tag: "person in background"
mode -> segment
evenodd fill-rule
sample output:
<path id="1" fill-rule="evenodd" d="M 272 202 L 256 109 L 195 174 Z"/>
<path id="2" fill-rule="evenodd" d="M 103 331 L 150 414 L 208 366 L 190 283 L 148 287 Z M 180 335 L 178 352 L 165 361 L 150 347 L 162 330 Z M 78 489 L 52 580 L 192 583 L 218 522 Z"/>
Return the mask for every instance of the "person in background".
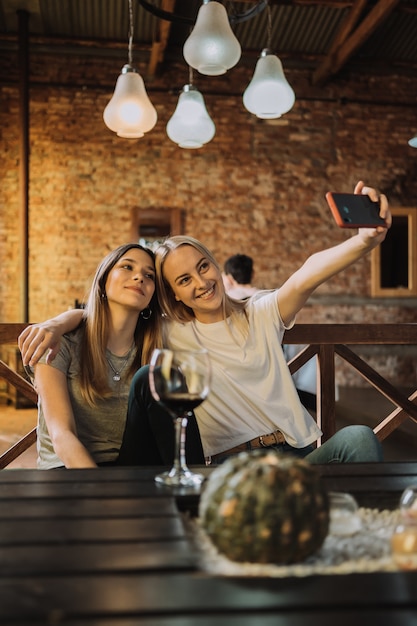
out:
<path id="1" fill-rule="evenodd" d="M 153 252 L 137 244 L 126 244 L 110 252 L 99 265 L 95 274 L 84 311 L 76 311 L 83 319 L 76 329 L 62 337 L 59 349 L 54 345 L 55 354 L 53 360 L 44 355 L 31 371 L 38 394 L 38 426 L 37 431 L 38 469 L 62 468 L 85 468 L 116 464 L 118 460 L 126 419 L 129 389 L 134 372 L 149 360 L 153 348 L 161 346 L 161 315 L 155 289 L 155 269 Z M 163 461 L 152 447 L 153 438 L 149 436 L 143 465 L 150 459 L 155 463 Z M 28 327 L 18 339 L 23 351 L 30 345 L 34 328 Z"/>
<path id="2" fill-rule="evenodd" d="M 224 265 L 223 280 L 226 293 L 232 298 L 240 300 L 250 297 L 260 290 L 252 285 L 254 276 L 253 259 L 245 254 L 235 254 L 227 259 Z"/>
<path id="3" fill-rule="evenodd" d="M 225 293 L 221 269 L 208 249 L 193 237 L 177 236 L 169 238 L 155 250 L 158 295 L 164 318 L 164 346 L 173 349 L 208 349 L 212 367 L 211 390 L 206 400 L 195 411 L 207 463 L 220 463 L 241 451 L 257 448 L 271 448 L 307 459 L 310 463 L 365 462 L 382 461 L 382 448 L 372 429 L 366 426 L 349 426 L 340 430 L 317 449 L 314 444 L 322 434 L 316 422 L 300 401 L 282 350 L 282 341 L 285 330 L 293 326 L 296 316 L 316 288 L 363 257 L 382 243 L 391 224 L 391 216 L 386 197 L 359 181 L 354 192 L 370 195 L 371 200 L 380 201 L 380 213 L 387 227 L 362 228 L 353 236 L 334 247 L 312 254 L 304 263 L 280 288 L 240 301 L 232 299 Z M 146 365 L 136 373 L 132 381 L 126 427 L 120 453 L 123 457 L 125 444 L 132 446 L 136 435 L 147 423 L 152 424 L 161 409 L 151 396 Z M 52 321 L 51 343 L 56 344 L 63 329 L 69 330 L 62 321 Z M 36 358 L 38 341 L 22 355 L 23 362 Z M 46 322 L 46 328 L 51 328 L 51 322 Z"/>

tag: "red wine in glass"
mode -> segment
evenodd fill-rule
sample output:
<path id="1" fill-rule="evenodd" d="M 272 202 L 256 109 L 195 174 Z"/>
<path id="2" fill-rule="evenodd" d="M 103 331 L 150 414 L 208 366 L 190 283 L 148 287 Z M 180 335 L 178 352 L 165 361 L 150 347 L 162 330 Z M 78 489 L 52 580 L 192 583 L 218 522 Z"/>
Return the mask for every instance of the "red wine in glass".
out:
<path id="1" fill-rule="evenodd" d="M 186 463 L 185 452 L 186 426 L 192 411 L 203 402 L 209 393 L 211 373 L 210 363 L 208 353 L 205 349 L 197 350 L 179 350 L 157 349 L 152 354 L 149 373 L 150 388 L 153 396 L 157 401 L 164 405 L 174 420 L 175 428 L 175 441 L 174 462 L 170 471 L 159 474 L 154 478 L 157 483 L 172 486 L 188 486 L 195 487 L 200 485 L 204 479 L 203 475 L 191 472 Z"/>

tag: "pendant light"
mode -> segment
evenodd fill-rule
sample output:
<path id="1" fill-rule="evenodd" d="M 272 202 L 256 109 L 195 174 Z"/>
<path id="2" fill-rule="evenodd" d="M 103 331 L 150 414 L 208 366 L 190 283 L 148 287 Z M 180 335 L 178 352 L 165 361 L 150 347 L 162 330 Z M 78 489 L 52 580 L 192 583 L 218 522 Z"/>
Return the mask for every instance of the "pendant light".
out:
<path id="1" fill-rule="evenodd" d="M 408 143 L 411 147 L 416 148 L 417 148 L 417 135 L 416 135 L 408 141 Z"/>
<path id="2" fill-rule="evenodd" d="M 114 94 L 104 110 L 103 117 L 105 123 L 109 129 L 117 133 L 118 137 L 129 138 L 140 138 L 155 126 L 157 119 L 157 113 L 149 99 L 142 78 L 132 64 L 133 22 L 133 15 L 132 0 L 128 0 L 129 4 L 129 19 L 130 27 L 129 31 L 128 64 L 124 65 L 116 83 Z"/>
<path id="3" fill-rule="evenodd" d="M 194 28 L 185 43 L 183 49 L 184 58 L 188 65 L 197 70 L 202 74 L 211 76 L 224 74 L 229 69 L 237 64 L 241 56 L 241 47 L 231 28 L 228 16 L 225 7 L 217 1 L 211 0 L 204 0 L 199 10 Z"/>
<path id="4" fill-rule="evenodd" d="M 271 43 L 272 27 L 270 7 L 268 3 L 268 47 L 263 50 L 260 57 L 257 62 L 253 77 L 243 95 L 243 102 L 246 109 L 261 119 L 266 119 L 279 118 L 293 107 L 295 100 L 295 94 L 285 77 L 280 59 L 270 49 Z"/>
<path id="5" fill-rule="evenodd" d="M 192 149 L 199 148 L 211 141 L 215 134 L 215 126 L 207 111 L 203 97 L 199 90 L 192 83 L 192 68 L 190 67 L 189 84 L 185 85 L 181 93 L 174 113 L 168 122 L 166 129 L 168 137 L 181 148 Z"/>

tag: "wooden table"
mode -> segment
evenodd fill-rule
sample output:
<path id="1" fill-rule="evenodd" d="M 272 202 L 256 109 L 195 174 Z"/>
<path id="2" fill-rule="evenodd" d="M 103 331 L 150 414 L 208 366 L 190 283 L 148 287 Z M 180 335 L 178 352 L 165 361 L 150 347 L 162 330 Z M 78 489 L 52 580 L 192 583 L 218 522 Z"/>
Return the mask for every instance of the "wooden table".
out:
<path id="1" fill-rule="evenodd" d="M 197 557 L 185 533 L 180 510 L 197 511 L 198 494 L 176 494 L 153 483 L 155 468 L 103 468 L 95 470 L 3 470 L 0 474 L 0 624 L 14 625 L 141 626 L 269 626 L 276 625 L 295 626 L 311 624 L 346 626 L 359 625 L 400 626 L 417 624 L 417 572 L 413 572 L 297 577 L 281 579 L 211 576 L 199 570 Z M 348 491 L 357 497 L 361 504 L 395 508 L 402 490 L 411 483 L 417 483 L 417 464 L 409 463 L 369 464 L 322 466 L 318 468 L 329 490 Z"/>

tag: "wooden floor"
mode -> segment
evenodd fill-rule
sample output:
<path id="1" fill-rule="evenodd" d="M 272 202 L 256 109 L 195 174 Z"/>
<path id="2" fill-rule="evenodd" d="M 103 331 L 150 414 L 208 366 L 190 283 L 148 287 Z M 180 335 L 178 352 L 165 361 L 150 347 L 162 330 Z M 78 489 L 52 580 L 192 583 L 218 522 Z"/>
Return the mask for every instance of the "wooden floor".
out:
<path id="1" fill-rule="evenodd" d="M 390 402 L 370 388 L 356 389 L 342 387 L 339 391 L 339 399 L 337 403 L 337 429 L 349 424 L 362 423 L 372 427 L 385 416 L 389 414 L 393 407 Z M 37 408 L 26 408 L 16 409 L 10 405 L 0 404 L 0 453 L 5 451 L 25 434 L 37 425 Z M 384 456 L 385 461 L 417 461 L 417 424 L 409 419 L 404 425 L 383 442 Z M 34 445 L 7 468 L 36 468 L 36 446 Z"/>

